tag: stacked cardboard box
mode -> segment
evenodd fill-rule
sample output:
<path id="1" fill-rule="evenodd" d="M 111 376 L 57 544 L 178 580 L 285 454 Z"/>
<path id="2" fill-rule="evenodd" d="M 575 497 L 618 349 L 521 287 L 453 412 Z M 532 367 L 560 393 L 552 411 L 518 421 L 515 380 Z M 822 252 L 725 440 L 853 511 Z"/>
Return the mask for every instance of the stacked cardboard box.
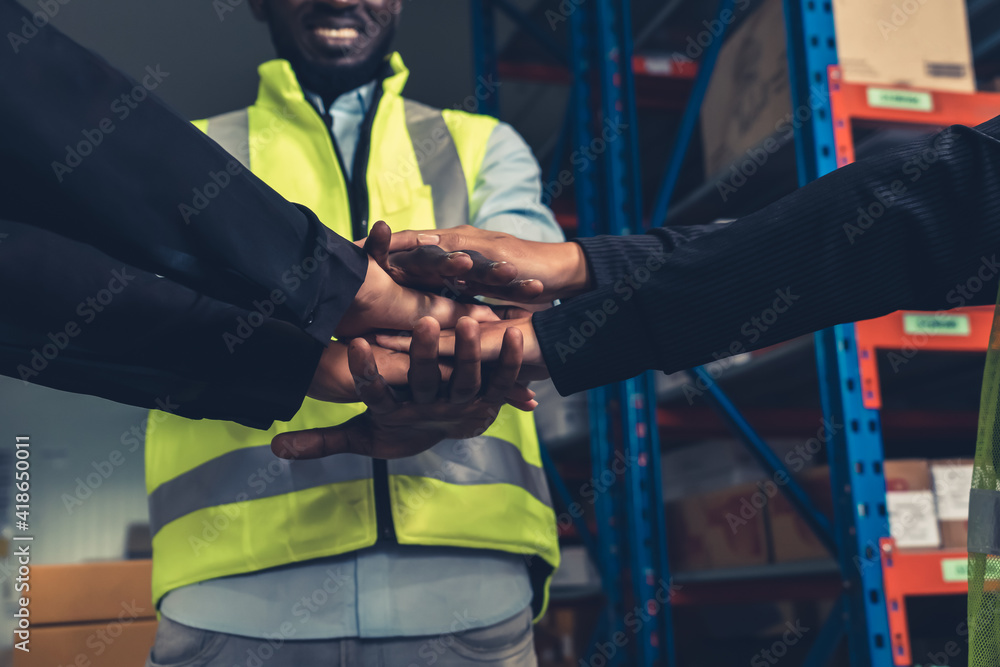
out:
<path id="1" fill-rule="evenodd" d="M 15 651 L 14 667 L 50 667 L 54 665 L 87 665 L 91 667 L 115 667 L 144 664 L 154 641 L 157 623 L 151 597 L 151 560 L 138 560 L 62 565 L 39 565 L 32 568 L 29 596 L 32 623 L 29 652 Z"/>
<path id="2" fill-rule="evenodd" d="M 958 92 L 975 92 L 975 80 L 966 6 L 964 0 L 904 0 L 833 0 L 838 59 L 846 81 L 861 83 L 901 86 Z"/>
<path id="3" fill-rule="evenodd" d="M 972 480 L 973 463 L 972 459 L 954 459 L 952 460 L 931 461 L 931 468 L 942 546 L 946 548 L 965 549 L 967 545 L 968 531 L 968 516 L 969 498 Z"/>
<path id="4" fill-rule="evenodd" d="M 779 563 L 798 561 L 823 559 L 831 556 L 801 515 L 783 494 L 778 494 L 772 501 L 769 508 L 771 519 L 771 535 L 773 547 L 774 562 Z M 825 465 L 804 471 L 795 477 L 818 509 L 829 517 L 833 515 L 833 506 L 829 468 Z"/>
<path id="5" fill-rule="evenodd" d="M 726 39 L 720 51 L 701 109 L 701 129 L 706 176 L 713 177 L 731 170 L 732 186 L 739 187 L 777 150 L 778 140 L 784 133 L 790 138 L 794 131 L 786 48 L 785 27 L 781 0 L 765 0 L 748 16 L 741 15 L 751 5 L 744 5 L 729 14 L 727 24 L 741 22 Z"/>
<path id="6" fill-rule="evenodd" d="M 884 470 L 886 489 L 886 506 L 888 511 L 891 535 L 895 538 L 897 546 L 901 548 L 936 548 L 940 546 L 940 534 L 938 526 L 929 462 L 925 459 L 902 459 L 885 461 Z"/>
<path id="7" fill-rule="evenodd" d="M 684 497 L 666 504 L 666 515 L 672 571 L 681 572 L 760 565 L 766 564 L 770 561 L 767 534 L 767 496 L 753 483 L 743 483 L 726 489 Z"/>
<path id="8" fill-rule="evenodd" d="M 693 494 L 667 502 L 667 519 L 673 569 L 677 572 L 823 559 L 832 557 L 772 479 L 707 492 Z M 966 459 L 942 460 L 900 459 L 884 461 L 883 468 L 886 487 L 886 507 L 869 507 L 864 510 L 884 517 L 899 548 L 965 548 L 968 529 L 968 503 L 973 461 Z M 833 504 L 829 467 L 819 466 L 801 472 L 795 477 L 819 510 L 832 518 Z M 872 470 L 862 470 L 860 474 L 871 474 Z"/>

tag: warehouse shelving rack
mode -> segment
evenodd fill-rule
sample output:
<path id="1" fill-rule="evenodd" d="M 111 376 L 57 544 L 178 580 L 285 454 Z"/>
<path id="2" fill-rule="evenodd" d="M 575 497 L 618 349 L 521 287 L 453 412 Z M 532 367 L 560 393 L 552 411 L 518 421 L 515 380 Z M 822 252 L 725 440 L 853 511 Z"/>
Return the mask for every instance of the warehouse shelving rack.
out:
<path id="1" fill-rule="evenodd" d="M 884 667 L 910 664 L 904 597 L 962 592 L 965 584 L 928 576 L 964 556 L 964 552 L 942 551 L 915 553 L 897 550 L 889 536 L 883 473 L 881 395 L 875 356 L 878 349 L 903 349 L 908 342 L 907 313 L 897 313 L 876 320 L 834 327 L 814 335 L 822 411 L 829 421 L 847 426 L 832 434 L 829 455 L 835 512 L 832 522 L 819 510 L 704 367 L 690 372 L 708 388 L 707 398 L 771 475 L 786 473 L 792 480 L 781 489 L 836 559 L 835 566 L 807 571 L 794 567 L 771 567 L 727 573 L 685 576 L 678 588 L 670 577 L 661 492 L 658 431 L 677 414 L 659 410 L 650 374 L 590 392 L 591 473 L 595 479 L 613 469 L 616 454 L 629 460 L 624 472 L 595 502 L 597 540 L 581 519 L 574 526 L 599 569 L 606 608 L 594 632 L 594 646 L 626 630 L 622 622 L 631 609 L 641 609 L 651 621 L 641 624 L 624 649 L 599 664 L 676 665 L 670 606 L 765 598 L 837 597 L 837 602 L 813 641 L 803 665 L 824 665 L 846 636 L 851 665 Z M 548 36 L 507 0 L 471 0 L 477 76 L 503 74 L 572 83 L 566 118 L 548 174 L 555 174 L 568 145 L 587 146 L 595 137 L 596 120 L 619 119 L 631 129 L 597 160 L 574 172 L 576 200 L 575 226 L 579 235 L 635 233 L 667 219 L 675 186 L 724 34 L 715 39 L 698 62 L 679 69 L 644 70 L 631 49 L 629 0 L 560 3 L 572 37 L 568 55 L 546 41 Z M 915 95 L 931 107 L 922 111 L 868 104 L 867 87 L 842 83 L 836 64 L 836 42 L 831 3 L 815 0 L 784 0 L 793 109 L 810 108 L 809 118 L 797 126 L 794 148 L 800 186 L 854 159 L 851 122 L 914 123 L 922 125 L 975 124 L 1000 113 L 1000 94 L 965 95 L 896 89 L 898 100 Z M 644 218 L 638 177 L 635 74 L 684 80 L 690 90 L 673 152 L 650 217 Z M 501 11 L 542 42 L 564 69 L 498 64 L 493 36 L 494 11 Z M 993 309 L 968 309 L 945 316 L 965 318 L 969 336 L 928 336 L 921 349 L 984 350 Z M 557 500 L 567 506 L 573 500 L 545 452 L 543 457 Z M 485 111 L 496 114 L 500 107 L 495 97 L 484 104 Z M 733 0 L 720 0 L 718 14 L 732 9 Z M 664 587 L 669 585 L 669 604 L 660 604 Z M 595 664 L 593 651 L 581 664 Z"/>
<path id="2" fill-rule="evenodd" d="M 869 432 L 876 435 L 880 433 L 882 400 L 876 357 L 877 350 L 928 350 L 962 352 L 985 352 L 988 346 L 994 311 L 993 307 L 969 307 L 934 313 L 898 311 L 887 316 L 843 326 L 854 329 L 853 343 L 856 351 L 844 360 L 856 362 L 858 382 L 853 383 L 854 369 L 842 374 L 842 394 L 849 395 L 850 409 L 861 424 L 867 422 Z M 967 94 L 854 84 L 843 81 L 839 67 L 830 66 L 828 70 L 833 131 L 837 166 L 844 166 L 855 159 L 852 127 L 857 123 L 880 123 L 940 127 L 957 124 L 974 126 L 1000 114 L 1000 94 L 983 92 Z M 887 616 L 888 642 L 881 641 L 879 648 L 888 645 L 893 665 L 900 666 L 912 664 L 905 598 L 914 595 L 967 594 L 967 581 L 964 576 L 967 553 L 951 549 L 909 551 L 897 549 L 894 539 L 884 535 L 878 539 L 874 555 L 871 542 L 864 545 L 861 567 L 866 570 L 878 559 Z M 871 485 L 885 484 L 880 478 L 881 457 L 874 459 L 870 453 L 855 460 L 851 484 L 865 475 L 876 479 Z M 878 504 L 865 506 L 855 514 L 876 507 L 875 519 L 885 525 L 884 489 L 880 495 L 877 491 L 873 493 Z"/>

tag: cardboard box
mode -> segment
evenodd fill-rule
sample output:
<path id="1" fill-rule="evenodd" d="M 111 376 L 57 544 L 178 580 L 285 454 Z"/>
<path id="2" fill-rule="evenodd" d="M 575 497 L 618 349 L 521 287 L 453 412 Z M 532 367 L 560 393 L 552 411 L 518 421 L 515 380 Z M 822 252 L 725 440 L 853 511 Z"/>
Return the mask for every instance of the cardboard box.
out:
<path id="1" fill-rule="evenodd" d="M 14 651 L 13 667 L 47 667 L 85 665 L 92 667 L 122 667 L 143 665 L 154 643 L 157 625 L 155 620 L 146 619 L 120 625 L 114 622 L 62 625 L 49 625 L 33 627 L 31 635 L 30 652 Z"/>
<path id="2" fill-rule="evenodd" d="M 38 565 L 31 568 L 31 587 L 28 593 L 31 621 L 30 652 L 14 651 L 14 667 L 51 667 L 55 665 L 88 665 L 92 667 L 115 667 L 144 664 L 154 641 L 157 624 L 151 598 L 151 560 L 138 560 L 64 565 Z"/>
<path id="3" fill-rule="evenodd" d="M 936 548 L 940 546 L 941 540 L 938 523 L 929 462 L 924 459 L 885 460 L 883 469 L 886 485 L 886 503 L 890 524 L 890 533 L 895 538 L 897 546 L 903 548 Z"/>
<path id="4" fill-rule="evenodd" d="M 833 557 L 816 536 L 808 524 L 783 493 L 779 492 L 772 500 L 769 506 L 773 555 L 775 563 L 824 559 Z M 797 475 L 796 479 L 819 510 L 832 520 L 833 514 L 833 505 L 829 467 L 825 465 L 803 471 Z"/>
<path id="5" fill-rule="evenodd" d="M 939 521 L 939 529 L 941 537 L 941 547 L 947 549 L 955 549 L 966 550 L 968 546 L 968 520 L 962 521 Z"/>
<path id="6" fill-rule="evenodd" d="M 663 498 L 666 503 L 682 497 L 712 492 L 728 488 L 738 484 L 753 483 L 767 479 L 768 475 L 743 441 L 731 438 L 701 440 L 694 444 L 671 448 L 663 454 L 661 461 Z M 802 466 L 813 466 L 815 457 L 804 457 L 795 451 L 802 448 L 802 439 L 777 437 L 768 439 L 768 444 L 777 457 L 787 462 L 795 462 Z"/>
<path id="7" fill-rule="evenodd" d="M 117 619 L 126 604 L 140 618 L 155 618 L 151 595 L 151 560 L 137 560 L 58 565 L 33 565 L 31 572 L 32 579 L 29 597 L 33 624 L 59 624 Z"/>
<path id="8" fill-rule="evenodd" d="M 767 495 L 755 484 L 749 483 L 734 486 L 724 490 L 681 498 L 666 505 L 667 528 L 672 571 L 677 572 L 764 565 L 770 562 L 766 528 Z"/>
<path id="9" fill-rule="evenodd" d="M 961 536 L 961 527 L 951 523 L 946 528 L 944 523 L 938 526 L 934 494 L 932 490 L 932 465 L 925 459 L 885 460 L 883 470 L 886 479 L 887 509 L 890 519 L 890 531 L 900 547 L 938 547 L 947 528 L 950 540 L 966 538 Z M 774 562 L 786 562 L 830 558 L 830 554 L 816 537 L 805 521 L 783 494 L 778 494 L 769 505 Z M 833 519 L 833 505 L 829 467 L 823 466 L 803 471 L 796 478 L 819 509 Z M 966 511 L 968 493 L 966 489 Z"/>
<path id="10" fill-rule="evenodd" d="M 774 136 L 787 126 L 787 132 L 792 133 L 790 93 L 782 0 L 766 0 L 729 35 L 722 47 L 704 99 L 700 116 L 706 176 L 713 177 L 735 164 L 737 169 L 746 164 L 744 175 L 759 168 L 761 162 L 777 149 L 766 145 L 750 155 L 749 151 L 768 139 L 777 146 Z M 733 12 L 732 24 L 736 19 L 738 9 Z"/>
<path id="11" fill-rule="evenodd" d="M 968 509 L 974 463 L 972 459 L 931 461 L 931 470 L 942 544 L 944 548 L 966 549 L 968 534 Z"/>
<path id="12" fill-rule="evenodd" d="M 925 459 L 891 459 L 884 461 L 883 470 L 887 492 L 915 491 L 932 490 L 932 485 L 930 467 L 929 462 Z"/>
<path id="13" fill-rule="evenodd" d="M 975 92 L 975 82 L 965 0 L 834 0 L 833 4 L 838 56 L 845 80 L 858 83 L 904 86 L 958 92 Z"/>
<path id="14" fill-rule="evenodd" d="M 765 473 L 742 442 L 732 439 L 713 439 L 686 446 L 672 448 L 663 454 L 661 461 L 663 502 L 670 502 L 685 497 L 699 495 L 729 488 L 738 484 L 752 483 L 763 477 Z"/>

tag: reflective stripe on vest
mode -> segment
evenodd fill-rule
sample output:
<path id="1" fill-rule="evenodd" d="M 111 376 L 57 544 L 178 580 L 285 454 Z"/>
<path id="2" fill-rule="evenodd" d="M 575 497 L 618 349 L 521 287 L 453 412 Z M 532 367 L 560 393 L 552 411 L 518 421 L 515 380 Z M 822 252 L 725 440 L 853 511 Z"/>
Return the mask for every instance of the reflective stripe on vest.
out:
<path id="1" fill-rule="evenodd" d="M 249 119 L 247 109 L 240 109 L 214 117 L 210 120 L 207 135 L 241 163 L 245 168 L 250 169 Z"/>
<path id="2" fill-rule="evenodd" d="M 455 227 L 469 223 L 468 189 L 456 145 L 440 110 L 406 99 L 404 103 L 406 122 L 424 183 L 431 185 L 436 224 L 438 228 Z"/>
<path id="3" fill-rule="evenodd" d="M 468 188 L 456 145 L 440 110 L 405 98 L 404 103 L 406 123 L 423 181 L 431 187 L 436 224 L 437 228 L 449 228 L 468 224 L 469 218 Z M 210 118 L 205 133 L 240 162 L 245 167 L 250 169 L 250 150 L 248 109 L 242 109 Z"/>
<path id="4" fill-rule="evenodd" d="M 263 469 L 269 475 L 266 488 L 252 497 L 256 499 L 275 496 L 334 483 L 366 479 L 372 475 L 371 458 L 348 454 L 305 462 L 297 462 L 275 458 L 268 444 L 235 450 L 213 459 L 157 487 L 149 497 L 151 533 L 155 535 L 164 525 L 184 515 L 213 506 L 229 504 L 248 491 L 247 480 Z M 445 440 L 438 446 L 419 455 L 389 462 L 389 474 L 430 477 L 446 483 L 462 485 L 487 484 L 509 484 L 522 487 L 546 506 L 553 507 L 543 469 L 528 464 L 514 445 L 498 438 L 481 436 L 466 440 Z"/>
<path id="5" fill-rule="evenodd" d="M 151 534 L 155 535 L 163 526 L 185 515 L 204 508 L 236 502 L 241 494 L 249 495 L 248 480 L 263 470 L 268 477 L 265 488 L 254 494 L 253 498 L 265 498 L 330 484 L 365 479 L 371 476 L 372 466 L 370 458 L 352 454 L 326 458 L 308 462 L 297 462 L 276 458 L 268 444 L 235 450 L 213 459 L 160 485 L 149 495 L 150 526 Z"/>
<path id="6" fill-rule="evenodd" d="M 451 484 L 464 485 L 497 484 L 511 484 L 523 488 L 543 504 L 551 508 L 552 502 L 543 469 L 527 463 L 516 446 L 498 438 L 485 436 L 461 440 L 445 440 L 437 446 L 418 455 L 389 461 L 388 474 L 428 477 Z"/>

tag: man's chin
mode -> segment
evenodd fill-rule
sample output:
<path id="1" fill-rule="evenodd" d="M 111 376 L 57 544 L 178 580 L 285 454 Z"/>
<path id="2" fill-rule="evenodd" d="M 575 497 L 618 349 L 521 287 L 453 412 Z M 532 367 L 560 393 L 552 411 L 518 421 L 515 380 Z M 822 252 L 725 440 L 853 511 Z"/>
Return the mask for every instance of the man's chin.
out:
<path id="1" fill-rule="evenodd" d="M 343 44 L 330 43 L 326 40 L 310 40 L 307 48 L 303 50 L 309 61 L 310 66 L 316 68 L 333 68 L 358 67 L 372 60 L 375 56 L 368 48 L 360 47 L 355 43 L 345 40 Z"/>
<path id="2" fill-rule="evenodd" d="M 339 57 L 322 60 L 313 58 L 308 62 L 291 62 L 301 85 L 308 90 L 323 95 L 338 95 L 363 85 L 377 77 L 381 66 L 381 59 L 374 63 L 368 60 L 359 60 L 353 57 L 341 55 Z"/>
<path id="3" fill-rule="evenodd" d="M 326 77 L 352 77 L 362 74 L 363 72 L 377 70 L 377 67 L 373 67 L 371 61 L 365 57 L 359 57 L 350 53 L 346 54 L 342 53 L 329 53 L 314 59 L 307 65 L 308 69 L 318 75 Z"/>

